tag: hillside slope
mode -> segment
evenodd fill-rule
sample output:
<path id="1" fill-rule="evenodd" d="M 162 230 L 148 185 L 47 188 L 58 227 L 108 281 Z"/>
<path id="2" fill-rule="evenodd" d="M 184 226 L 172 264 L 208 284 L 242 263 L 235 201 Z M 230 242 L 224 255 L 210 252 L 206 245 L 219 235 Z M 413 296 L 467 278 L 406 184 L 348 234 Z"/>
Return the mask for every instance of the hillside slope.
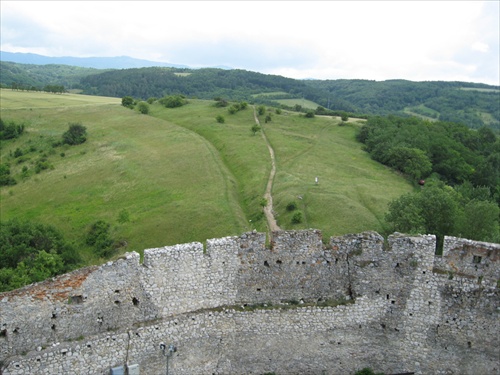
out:
<path id="1" fill-rule="evenodd" d="M 73 241 L 80 243 L 90 224 L 98 220 L 104 220 L 112 225 L 113 236 L 127 244 L 122 250 L 135 250 L 237 234 L 247 230 L 267 230 L 261 204 L 271 166 L 269 153 L 262 137 L 253 135 L 250 128 L 255 123 L 251 107 L 230 116 L 225 108 L 216 108 L 213 101 L 192 100 L 184 107 L 169 110 L 158 104 L 151 106 L 151 117 L 121 106 L 119 99 L 68 94 L 28 93 L 2 89 L 1 93 L 2 119 L 26 122 L 26 133 L 17 139 L 2 142 L 2 163 L 8 163 L 18 184 L 0 188 L 2 222 L 15 217 L 50 223 L 60 229 Z M 279 225 L 285 229 L 319 228 L 328 236 L 373 229 L 383 231 L 381 219 L 389 200 L 411 190 L 410 185 L 400 177 L 372 160 L 355 139 L 357 125 L 338 127 L 339 121 L 330 117 L 310 119 L 285 111 L 282 115 L 272 114 L 273 121 L 263 125 L 276 152 L 277 175 L 273 189 Z M 88 128 L 88 141 L 78 146 L 56 145 L 69 123 L 76 120 Z M 292 223 L 286 207 L 290 200 L 296 200 L 305 220 L 299 223 Z M 34 168 L 42 157 L 50 167 L 37 173 Z M 217 114 L 223 114 L 227 120 L 223 125 L 214 120 Z M 314 176 L 320 176 L 320 186 L 314 186 Z M 87 260 L 99 261 L 87 253 Z"/>

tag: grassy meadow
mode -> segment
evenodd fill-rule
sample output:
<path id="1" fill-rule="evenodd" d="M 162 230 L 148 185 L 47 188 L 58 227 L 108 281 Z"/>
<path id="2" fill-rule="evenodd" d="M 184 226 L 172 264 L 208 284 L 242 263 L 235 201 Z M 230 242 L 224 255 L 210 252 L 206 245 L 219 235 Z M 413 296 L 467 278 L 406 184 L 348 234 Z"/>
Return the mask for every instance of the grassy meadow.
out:
<path id="1" fill-rule="evenodd" d="M 77 241 L 92 223 L 100 219 L 112 223 L 113 237 L 127 242 L 126 250 L 137 250 L 216 237 L 239 234 L 249 228 L 233 192 L 233 182 L 220 158 L 207 141 L 195 133 L 165 120 L 139 114 L 122 106 L 120 99 L 95 97 L 95 105 L 81 102 L 71 95 L 36 94 L 32 102 L 32 94 L 1 90 L 3 120 L 25 121 L 27 133 L 15 140 L 2 142 L 1 156 L 2 162 L 11 164 L 11 172 L 18 182 L 15 186 L 1 187 L 0 192 L 2 221 L 16 217 L 36 220 L 53 225 L 61 230 L 71 239 Z M 69 122 L 79 121 L 87 127 L 88 139 L 83 145 L 51 147 L 53 142 L 59 140 Z M 36 160 L 45 154 L 52 167 L 37 174 L 32 172 Z M 14 158 L 11 154 L 18 147 L 26 153 L 20 158 Z M 28 166 L 30 175 L 22 179 L 21 172 L 22 166 Z M 19 95 L 25 95 L 25 108 L 19 108 Z M 46 96 L 42 107 L 36 108 L 40 95 Z M 88 254 L 89 262 L 98 261 Z"/>
<path id="2" fill-rule="evenodd" d="M 101 219 L 111 223 L 113 237 L 126 243 L 122 251 L 139 251 L 148 248 L 234 235 L 250 230 L 266 231 L 267 227 L 261 204 L 271 166 L 270 156 L 261 133 L 254 135 L 251 130 L 254 120 L 251 106 L 232 115 L 224 108 L 216 108 L 213 101 L 191 100 L 183 107 L 171 109 L 153 103 L 149 116 L 121 106 L 121 99 L 67 94 L 32 93 L 0 90 L 1 116 L 4 121 L 13 120 L 26 123 L 26 132 L 20 138 L 2 142 L 0 153 L 2 162 L 10 165 L 12 176 L 18 181 L 17 185 L 0 188 L 0 219 L 25 218 L 52 224 L 72 240 L 80 241 L 90 224 Z M 273 196 L 278 224 L 284 229 L 318 228 L 323 231 L 325 237 L 369 230 L 384 231 L 383 216 L 389 201 L 412 189 L 404 179 L 371 159 L 355 139 L 356 129 L 361 125 L 352 119 L 342 127 L 336 118 L 319 116 L 309 119 L 292 112 L 283 111 L 281 115 L 273 113 L 271 122 L 265 124 L 263 115 L 259 120 L 276 154 L 277 172 L 273 188 Z M 88 140 L 79 146 L 54 146 L 71 122 L 80 122 L 87 128 Z M 303 215 L 303 223 L 291 224 L 292 212 L 287 211 L 286 206 L 293 200 Z M 51 167 L 37 174 L 33 169 L 40 158 L 45 158 Z M 88 250 L 84 257 L 88 263 L 100 263 Z M 226 118 L 223 124 L 214 119 L 220 113 Z M 13 153 L 18 148 L 24 153 L 16 158 Z M 317 186 L 314 181 L 317 175 L 320 180 Z"/>

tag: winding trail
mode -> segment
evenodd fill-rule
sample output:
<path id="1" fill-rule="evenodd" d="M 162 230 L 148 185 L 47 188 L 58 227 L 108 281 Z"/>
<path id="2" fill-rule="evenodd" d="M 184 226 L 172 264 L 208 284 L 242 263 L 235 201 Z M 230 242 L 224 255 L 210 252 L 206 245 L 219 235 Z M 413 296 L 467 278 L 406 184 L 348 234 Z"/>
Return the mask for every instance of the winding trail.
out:
<path id="1" fill-rule="evenodd" d="M 276 231 L 280 231 L 281 229 L 277 224 L 273 212 L 273 202 L 271 193 L 274 179 L 276 173 L 276 169 L 275 156 L 274 151 L 268 140 L 264 130 L 260 123 L 254 105 L 254 117 L 256 124 L 260 126 L 262 136 L 265 141 L 269 151 L 272 165 L 264 197 L 267 201 L 267 205 L 264 207 L 264 211 L 268 224 L 269 229 L 271 232 Z"/>

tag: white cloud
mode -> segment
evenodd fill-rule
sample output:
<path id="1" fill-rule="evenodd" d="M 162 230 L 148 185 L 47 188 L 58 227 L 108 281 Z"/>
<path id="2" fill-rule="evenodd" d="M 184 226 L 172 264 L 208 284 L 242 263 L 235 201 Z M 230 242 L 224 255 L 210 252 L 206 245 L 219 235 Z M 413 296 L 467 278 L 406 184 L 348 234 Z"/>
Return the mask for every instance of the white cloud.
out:
<path id="1" fill-rule="evenodd" d="M 461 1 L 354 1 L 237 1 L 233 2 L 221 1 L 79 1 L 59 2 L 2 0 L 1 25 L 1 50 L 41 53 L 56 56 L 109 56 L 126 55 L 134 57 L 197 66 L 225 65 L 294 77 L 387 79 L 400 78 L 415 80 L 450 80 L 461 76 L 470 81 L 480 79 L 485 83 L 499 84 L 499 63 L 498 48 L 492 47 L 499 44 L 499 2 Z"/>

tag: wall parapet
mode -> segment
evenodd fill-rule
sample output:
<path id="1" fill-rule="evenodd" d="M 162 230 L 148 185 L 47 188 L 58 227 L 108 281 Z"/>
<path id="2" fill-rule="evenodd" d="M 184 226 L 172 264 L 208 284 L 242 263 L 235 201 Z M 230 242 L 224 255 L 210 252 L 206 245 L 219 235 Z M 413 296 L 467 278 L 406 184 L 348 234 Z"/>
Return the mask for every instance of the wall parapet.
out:
<path id="1" fill-rule="evenodd" d="M 323 244 L 320 230 L 272 232 L 270 247 L 266 247 L 266 233 L 250 232 L 237 236 L 206 240 L 206 249 L 198 242 L 145 250 L 142 264 L 138 252 L 127 253 L 117 260 L 100 266 L 88 267 L 13 291 L 0 294 L 0 363 L 5 374 L 29 374 L 26 369 L 43 368 L 39 373 L 62 373 L 55 369 L 58 362 L 65 369 L 72 364 L 83 373 L 109 373 L 110 368 L 135 358 L 144 373 L 159 373 L 163 362 L 156 352 L 147 353 L 161 336 L 172 337 L 180 346 L 190 344 L 195 347 L 175 356 L 179 364 L 175 373 L 206 373 L 199 366 L 203 363 L 211 363 L 206 370 L 215 373 L 271 372 L 270 362 L 286 370 L 292 364 L 285 362 L 285 348 L 269 348 L 267 353 L 251 346 L 272 336 L 276 345 L 288 346 L 287 340 L 302 342 L 309 331 L 325 364 L 334 373 L 348 370 L 329 342 L 334 342 L 348 353 L 359 345 L 358 340 L 373 342 L 369 358 L 351 361 L 351 366 L 380 368 L 385 371 L 435 372 L 445 366 L 435 357 L 450 358 L 446 366 L 464 366 L 463 361 L 453 364 L 451 348 L 468 360 L 480 354 L 489 358 L 498 357 L 498 340 L 487 327 L 495 324 L 497 318 L 500 245 L 451 237 L 445 237 L 443 256 L 435 256 L 436 238 L 432 235 L 409 236 L 396 233 L 385 239 L 374 231 L 331 238 L 327 245 Z M 266 304 L 292 304 L 296 309 L 257 310 L 249 312 L 230 311 L 223 306 Z M 353 302 L 344 306 L 320 308 L 312 305 L 335 300 Z M 317 321 L 342 316 L 345 321 L 326 328 Z M 179 323 L 190 318 L 187 330 L 201 330 L 201 337 L 188 332 L 184 338 Z M 373 359 L 385 351 L 390 353 L 399 361 Z M 90 367 L 87 359 L 100 356 L 99 365 Z M 148 359 L 152 364 L 147 371 L 139 358 Z M 489 371 L 499 367 L 489 362 L 483 365 Z M 271 361 L 257 358 L 258 355 L 271 356 Z M 312 366 L 314 355 L 310 354 L 308 366 Z M 235 334 L 241 335 L 241 341 L 235 341 Z M 63 346 L 72 349 L 61 354 Z"/>

